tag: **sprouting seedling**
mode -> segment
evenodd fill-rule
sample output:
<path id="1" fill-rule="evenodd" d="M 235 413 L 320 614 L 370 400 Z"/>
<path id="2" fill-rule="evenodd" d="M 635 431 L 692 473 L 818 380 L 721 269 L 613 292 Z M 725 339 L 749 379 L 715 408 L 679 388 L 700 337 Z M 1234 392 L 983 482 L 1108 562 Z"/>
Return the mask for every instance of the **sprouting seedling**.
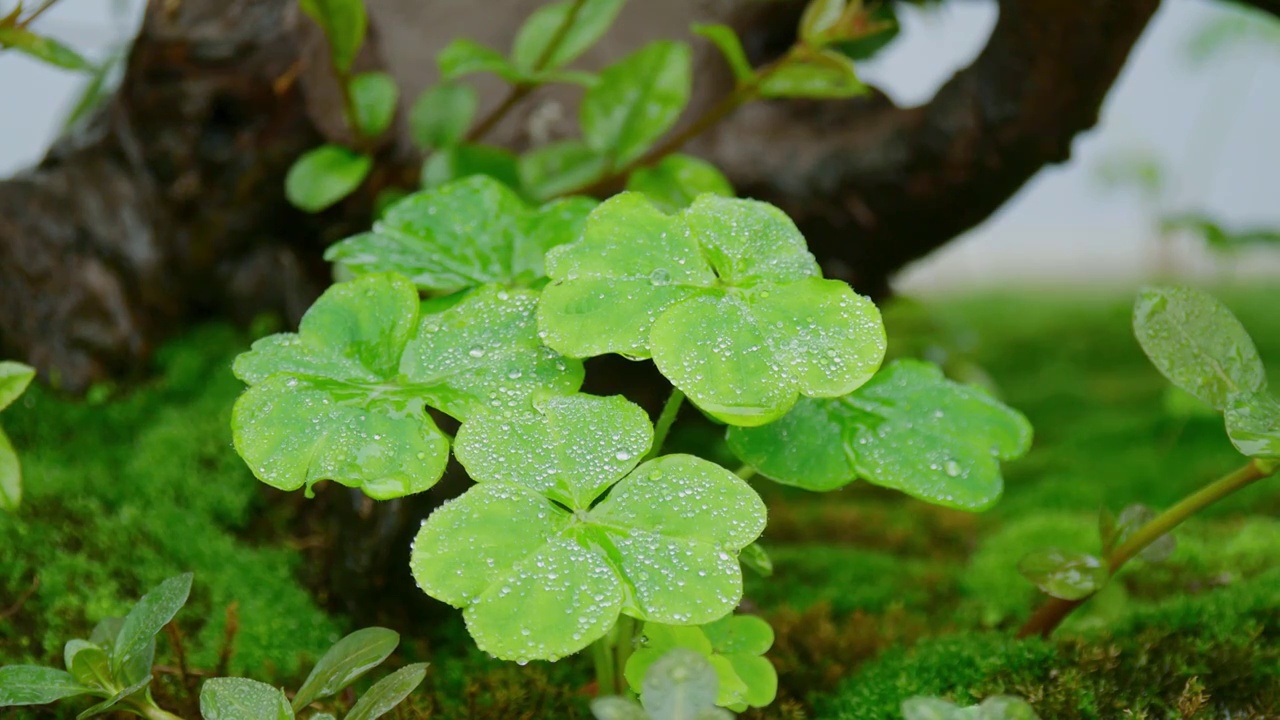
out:
<path id="1" fill-rule="evenodd" d="M 409 278 L 422 292 L 449 293 L 491 283 L 528 285 L 544 278 L 543 257 L 549 248 L 578 239 L 587 214 L 596 206 L 595 201 L 582 197 L 555 201 L 533 209 L 502 183 L 481 174 L 407 196 L 392 206 L 370 231 L 347 239 L 329 248 L 324 257 L 353 274 L 396 272 Z"/>
<path id="2" fill-rule="evenodd" d="M 64 653 L 65 671 L 37 666 L 16 665 L 0 667 L 0 707 L 40 705 L 81 696 L 97 697 L 101 701 L 77 715 L 80 720 L 123 710 L 151 720 L 182 720 L 155 704 L 149 690 L 158 634 L 187 602 L 193 577 L 188 573 L 167 579 L 140 599 L 124 618 L 108 618 L 97 624 L 88 640 L 76 639 L 66 642 Z M 333 696 L 387 659 L 399 643 L 399 634 L 384 628 L 365 628 L 343 638 L 323 655 L 291 702 L 279 688 L 246 678 L 213 678 L 202 684 L 200 700 L 203 720 L 289 720 L 314 701 Z M 424 679 L 426 664 L 416 664 L 403 667 L 372 686 L 347 713 L 344 720 L 373 720 L 387 713 L 412 692 Z M 332 715 L 312 714 L 313 720 Z"/>
<path id="3" fill-rule="evenodd" d="M 902 704 L 903 720 L 1038 720 L 1038 716 L 1030 704 L 1024 699 L 1011 696 L 993 696 L 976 705 L 962 707 L 942 698 L 930 697 L 915 697 L 905 700 Z"/>
<path id="4" fill-rule="evenodd" d="M 768 623 L 759 617 L 748 615 L 730 615 L 709 624 L 690 627 L 645 623 L 641 632 L 641 645 L 627 661 L 624 674 L 632 690 L 643 699 L 644 683 L 652 667 L 676 647 L 695 651 L 707 658 L 716 675 L 718 683 L 717 705 L 739 712 L 751 707 L 764 707 L 774 701 L 777 689 L 777 673 L 765 654 L 773 644 L 774 634 Z"/>
<path id="5" fill-rule="evenodd" d="M 1174 385 L 1224 414 L 1227 437 L 1249 460 L 1244 466 L 1203 487 L 1159 514 L 1144 508 L 1129 508 L 1115 522 L 1104 516 L 1100 528 L 1106 558 L 1077 553 L 1043 550 L 1024 560 L 1023 571 L 1051 596 L 1020 629 L 1019 636 L 1048 635 L 1077 607 L 1094 594 L 1131 559 L 1138 556 L 1157 559 L 1173 548 L 1168 533 L 1194 513 L 1246 486 L 1275 474 L 1280 468 L 1280 405 L 1267 389 L 1266 369 L 1248 332 L 1227 307 L 1206 292 L 1189 288 L 1159 287 L 1141 290 L 1134 309 L 1133 324 L 1136 338 L 1156 368 Z"/>
<path id="6" fill-rule="evenodd" d="M 842 397 L 867 381 L 880 365 L 885 351 L 884 329 L 875 305 L 842 282 L 824 279 L 802 236 L 782 211 L 764 203 L 705 195 L 677 215 L 665 215 L 641 195 L 626 192 L 601 204 L 589 217 L 581 241 L 549 252 L 546 265 L 553 282 L 544 290 L 537 315 L 544 342 L 567 356 L 584 358 L 613 352 L 634 358 L 652 358 L 663 375 L 705 412 L 732 425 L 760 425 L 782 417 L 800 397 Z"/>
<path id="7" fill-rule="evenodd" d="M 1017 459 L 1029 449 L 1033 430 L 1024 416 L 993 398 L 982 389 L 949 381 L 936 366 L 916 360 L 900 360 L 889 365 L 863 386 L 840 398 L 803 399 L 782 419 L 758 428 L 730 427 L 727 436 L 730 447 L 740 459 L 778 482 L 816 491 L 834 490 L 858 478 L 932 503 L 965 510 L 983 510 L 994 504 L 1004 488 L 999 461 Z"/>
<path id="8" fill-rule="evenodd" d="M 97 625 L 88 640 L 76 639 L 66 642 L 64 655 L 65 671 L 47 667 L 16 665 L 0 667 L 0 707 L 39 705 L 81 696 L 99 698 L 99 702 L 77 716 L 85 718 L 125 709 L 147 718 L 170 719 L 176 718 L 156 706 L 149 693 L 157 635 L 186 603 L 193 577 L 189 573 L 168 579 L 142 597 L 124 618 L 108 618 Z"/>
<path id="9" fill-rule="evenodd" d="M 336 695 L 386 660 L 399 644 L 399 634 L 384 628 L 372 627 L 353 632 L 334 645 L 322 656 L 291 701 L 279 688 L 246 678 L 216 678 L 206 681 L 201 688 L 200 703 L 203 720 L 291 720 L 314 702 Z M 420 685 L 425 676 L 426 663 L 406 665 L 380 680 L 361 696 L 343 720 L 373 720 L 391 711 Z M 311 715 L 312 720 L 336 717 L 328 713 Z"/>
<path id="10" fill-rule="evenodd" d="M 375 499 L 393 498 L 429 489 L 443 473 L 448 454 L 448 441 L 426 412 L 428 405 L 462 420 L 478 410 L 518 404 L 535 389 L 572 393 L 582 382 L 582 366 L 548 351 L 536 338 L 533 313 L 538 298 L 533 292 L 489 286 L 477 290 L 444 311 L 422 315 L 414 284 L 395 274 L 373 274 L 331 287 L 304 316 L 298 333 L 273 335 L 259 341 L 235 361 L 235 374 L 251 386 L 235 405 L 232 421 L 236 448 L 261 481 L 288 491 L 330 480 L 361 489 Z"/>
<path id="11" fill-rule="evenodd" d="M 597 720 L 729 720 L 734 715 L 716 704 L 719 692 L 717 671 L 703 654 L 686 648 L 677 647 L 668 651 L 648 667 L 644 675 L 639 705 L 628 699 L 616 696 L 601 697 L 592 702 L 591 709 Z"/>
<path id="12" fill-rule="evenodd" d="M 15 511 L 20 504 L 22 496 L 22 481 L 20 461 L 7 435 L 0 428 L 0 510 Z M 34 369 L 26 365 L 11 361 L 0 361 L 0 412 L 20 397 L 35 376 Z"/>
<path id="13" fill-rule="evenodd" d="M 576 395 L 536 397 L 532 408 L 480 414 L 463 423 L 456 442 L 457 457 L 478 484 L 428 517 L 414 543 L 410 567 L 420 587 L 432 596 L 461 608 L 471 635 L 483 651 L 508 660 L 559 659 L 603 638 L 622 614 L 646 621 L 686 625 L 708 623 L 729 613 L 742 597 L 742 573 L 736 554 L 761 533 L 766 513 L 760 498 L 737 476 L 713 463 L 687 455 L 668 455 L 636 465 L 651 445 L 653 431 L 643 410 L 622 398 Z"/>

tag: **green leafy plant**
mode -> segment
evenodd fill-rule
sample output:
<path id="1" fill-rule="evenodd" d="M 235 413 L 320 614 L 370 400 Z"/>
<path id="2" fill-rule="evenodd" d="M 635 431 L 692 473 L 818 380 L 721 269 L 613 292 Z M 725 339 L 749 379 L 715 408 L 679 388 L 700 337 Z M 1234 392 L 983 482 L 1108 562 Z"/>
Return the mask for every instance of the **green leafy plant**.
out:
<path id="1" fill-rule="evenodd" d="M 0 510 L 16 511 L 20 504 L 22 496 L 22 478 L 20 461 L 7 435 L 0 428 Z M 26 365 L 11 361 L 0 361 L 0 412 L 20 397 L 35 375 L 34 369 Z"/>
<path id="2" fill-rule="evenodd" d="M 82 696 L 97 697 L 100 701 L 77 715 L 79 719 L 123 711 L 151 720 L 176 720 L 180 717 L 157 706 L 150 692 L 157 636 L 186 603 L 193 581 L 190 573 L 168 579 L 142 597 L 124 618 L 108 618 L 97 625 L 89 638 L 67 641 L 64 654 L 66 671 L 37 666 L 0 666 L 0 707 L 41 705 Z M 201 686 L 200 707 L 204 720 L 290 720 L 317 701 L 334 696 L 388 658 L 400 642 L 397 633 L 383 628 L 367 628 L 347 635 L 322 656 L 291 702 L 279 688 L 246 678 L 210 678 Z M 345 715 L 345 720 L 372 720 L 387 713 L 418 687 L 425 675 L 426 664 L 407 665 L 373 685 Z M 313 718 L 334 718 L 330 712 L 312 713 Z"/>
<path id="3" fill-rule="evenodd" d="M 863 92 L 849 57 L 835 48 L 877 27 L 860 3 L 828 2 L 812 12 L 796 46 L 770 65 L 752 69 L 735 34 L 725 26 L 694 28 L 723 52 L 738 81 L 728 97 L 665 141 L 689 98 L 691 50 L 684 43 L 656 40 L 591 76 L 567 66 L 603 34 L 622 4 L 616 0 L 571 0 L 542 7 L 522 27 L 508 56 L 466 40 L 454 41 L 438 57 L 443 81 L 413 105 L 412 134 L 427 152 L 421 189 L 389 202 L 370 231 L 335 244 L 326 255 L 346 280 L 330 288 L 305 315 L 297 332 L 263 338 L 235 362 L 235 373 L 249 385 L 232 412 L 235 447 L 261 481 L 289 491 L 332 480 L 383 500 L 425 491 L 441 477 L 450 449 L 476 485 L 426 517 L 412 547 L 411 573 L 423 591 L 460 609 L 479 649 L 521 663 L 589 651 L 601 694 L 638 694 L 643 707 L 608 700 L 617 717 L 725 717 L 716 705 L 738 709 L 768 705 L 776 695 L 777 674 L 765 656 L 773 633 L 760 618 L 732 615 L 742 598 L 742 565 L 769 574 L 772 563 L 754 542 L 765 528 L 765 504 L 744 479 L 757 472 L 750 464 L 734 472 L 700 457 L 662 452 L 685 400 L 727 429 L 730 446 L 764 475 L 814 490 L 833 490 L 859 477 L 944 505 L 972 510 L 988 508 L 1002 491 L 998 462 L 1024 453 L 1031 435 L 1025 420 L 981 391 L 948 381 L 931 365 L 901 361 L 879 373 L 887 341 L 878 308 L 843 282 L 824 278 L 796 225 L 778 207 L 739 198 L 717 169 L 677 150 L 739 105 L 760 97 L 844 97 Z M 553 82 L 581 84 L 580 138 L 531 149 L 519 157 L 479 142 L 504 114 L 536 87 Z M 583 395 L 584 360 L 609 353 L 652 362 L 673 387 L 656 421 L 626 397 Z M 476 121 L 476 95 L 461 80 L 482 71 L 511 82 L 510 96 L 491 114 Z M 431 417 L 436 410 L 461 422 L 455 439 L 444 434 Z M 815 437 L 794 436 L 817 413 L 829 417 Z M 808 454 L 832 459 L 819 475 L 796 462 Z M 697 661 L 666 660 L 668 650 L 692 650 Z M 695 703 L 668 700 L 697 687 Z M 711 667 L 711 683 L 691 681 Z"/>
<path id="4" fill-rule="evenodd" d="M 65 69 L 80 71 L 92 71 L 95 67 L 77 52 L 56 39 L 37 33 L 30 28 L 34 22 L 56 4 L 57 0 L 45 0 L 29 11 L 20 0 L 8 13 L 0 17 L 0 50 L 11 49 L 46 64 Z"/>
<path id="5" fill-rule="evenodd" d="M 1157 563 L 1173 552 L 1174 540 L 1168 533 L 1191 515 L 1240 489 L 1280 472 L 1280 403 L 1268 392 L 1265 368 L 1246 329 L 1226 306 L 1204 291 L 1181 287 L 1158 287 L 1142 290 L 1134 307 L 1134 335 L 1154 365 L 1172 384 L 1222 414 L 1228 437 L 1239 452 L 1250 459 L 1244 466 L 1196 491 L 1173 506 L 1159 513 L 1140 505 L 1128 507 L 1117 518 L 1104 509 L 1099 526 L 1103 556 L 1055 549 L 1038 550 L 1024 559 L 1019 569 L 1051 598 L 1027 620 L 1018 635 L 1049 635 L 1070 612 L 1097 592 L 1134 556 Z"/>
<path id="6" fill-rule="evenodd" d="M 717 705 L 720 695 L 719 674 L 703 653 L 676 646 L 648 665 L 644 673 L 640 704 L 619 696 L 609 696 L 598 698 L 592 702 L 591 709 L 597 720 L 726 720 L 733 715 Z"/>

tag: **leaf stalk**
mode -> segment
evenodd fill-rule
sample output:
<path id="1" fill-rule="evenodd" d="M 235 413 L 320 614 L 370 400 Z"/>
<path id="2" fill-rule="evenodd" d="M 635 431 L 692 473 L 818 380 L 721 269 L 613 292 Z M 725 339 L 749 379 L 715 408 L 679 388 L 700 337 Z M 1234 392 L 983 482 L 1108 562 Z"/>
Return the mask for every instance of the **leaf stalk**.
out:
<path id="1" fill-rule="evenodd" d="M 1198 511 L 1257 481 L 1274 475 L 1280 468 L 1280 464 L 1273 460 L 1255 459 L 1240 468 L 1193 493 L 1155 517 L 1108 554 L 1107 560 L 1110 575 L 1114 576 L 1129 560 Z M 1090 598 L 1092 594 L 1076 600 L 1050 598 L 1035 611 L 1017 633 L 1018 638 L 1037 636 L 1048 638 L 1067 616 Z"/>

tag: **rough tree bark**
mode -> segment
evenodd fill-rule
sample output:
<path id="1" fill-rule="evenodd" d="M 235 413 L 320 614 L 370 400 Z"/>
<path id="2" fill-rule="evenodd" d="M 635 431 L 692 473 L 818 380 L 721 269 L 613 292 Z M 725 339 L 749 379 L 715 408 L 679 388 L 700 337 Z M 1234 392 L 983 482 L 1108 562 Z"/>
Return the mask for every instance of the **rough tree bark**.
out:
<path id="1" fill-rule="evenodd" d="M 75 391 L 104 378 L 137 375 L 155 344 L 195 317 L 217 314 L 243 320 L 268 310 L 295 321 L 328 281 L 320 249 L 365 223 L 377 188 L 412 178 L 416 165 L 403 126 L 382 150 L 381 172 L 361 193 L 318 217 L 290 209 L 282 194 L 284 172 L 299 153 L 345 132 L 317 33 L 288 0 L 152 0 L 129 58 L 123 87 L 89 122 L 57 143 L 40 165 L 0 184 L 0 354 L 37 365 L 45 379 Z M 881 94 L 846 102 L 756 103 L 741 110 L 689 149 L 720 164 L 743 193 L 779 204 L 796 219 L 828 272 L 875 296 L 884 295 L 892 273 L 988 217 L 1043 166 L 1067 159 L 1073 137 L 1095 124 L 1099 107 L 1160 0 L 1000 0 L 1000 19 L 984 52 L 922 107 L 898 108 Z M 434 78 L 432 58 L 448 39 L 463 35 L 503 47 L 538 0 L 467 3 L 439 0 L 369 0 L 375 39 L 359 58 L 359 68 L 384 67 L 399 79 L 405 108 Z M 762 62 L 788 46 L 803 2 L 799 0 L 653 0 L 629 5 L 613 33 L 583 61 L 594 68 L 654 37 L 683 37 L 690 21 L 724 21 L 738 28 L 753 59 Z M 435 496 L 378 507 L 337 491 L 327 496 L 345 539 L 333 557 L 331 584 L 353 610 L 403 573 L 403 539 Z M 518 148 L 570 133 L 574 95 L 565 89 L 541 92 L 496 130 L 492 140 Z M 727 89 L 732 80 L 713 49 L 697 41 L 694 113 Z M 497 83 L 481 80 L 483 99 L 491 108 L 502 94 Z M 1280 15 L 1278 0 L 1253 0 L 1252 5 Z"/>

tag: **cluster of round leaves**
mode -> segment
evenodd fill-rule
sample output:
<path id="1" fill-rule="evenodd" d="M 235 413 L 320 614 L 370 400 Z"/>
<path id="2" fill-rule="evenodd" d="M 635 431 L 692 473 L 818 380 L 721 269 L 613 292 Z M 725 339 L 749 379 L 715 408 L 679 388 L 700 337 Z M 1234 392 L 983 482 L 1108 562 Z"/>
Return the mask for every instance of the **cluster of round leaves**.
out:
<path id="1" fill-rule="evenodd" d="M 766 511 L 758 495 L 736 475 L 713 463 L 688 455 L 666 455 L 641 463 L 654 435 L 644 410 L 620 397 L 542 395 L 534 399 L 532 409 L 487 412 L 464 422 L 456 442 L 456 456 L 478 484 L 431 515 L 416 537 L 410 562 L 415 579 L 428 594 L 464 609 L 468 629 L 482 651 L 510 660 L 555 659 L 579 651 L 606 634 L 622 614 L 652 622 L 682 625 L 706 624 L 731 612 L 742 596 L 742 572 L 736 554 L 764 531 Z"/>
<path id="2" fill-rule="evenodd" d="M 495 180 L 473 177 L 411 195 L 393 206 L 372 232 L 349 239 L 329 252 L 354 279 L 334 286 L 307 312 L 297 333 L 264 337 L 234 363 L 236 375 L 250 385 L 233 410 L 234 444 L 261 480 L 281 489 L 307 488 L 331 479 L 383 500 L 423 491 L 439 480 L 448 457 L 449 441 L 430 418 L 430 408 L 462 421 L 453 450 L 477 485 L 427 519 L 415 542 L 411 570 L 425 592 L 463 609 L 469 630 L 482 650 L 512 660 L 553 659 L 578 651 L 605 634 L 622 613 L 659 627 L 707 625 L 728 615 L 741 598 L 740 552 L 764 529 L 765 510 L 758 496 L 734 474 L 690 455 L 650 459 L 653 429 L 644 411 L 623 399 L 579 395 L 583 358 L 609 353 L 653 360 L 665 376 L 707 414 L 734 426 L 729 437 L 736 451 L 773 477 L 814 489 L 834 489 L 859 476 L 936 502 L 973 509 L 987 506 L 1001 490 L 997 459 L 1024 451 L 1030 434 L 1023 418 L 980 393 L 948 382 L 930 365 L 899 363 L 871 382 L 885 355 L 885 333 L 877 308 L 842 282 L 824 279 L 797 228 L 777 207 L 715 195 L 665 194 L 666 213 L 637 191 L 599 203 L 577 198 L 533 208 Z M 762 700 L 757 658 L 730 662 L 753 678 L 722 674 L 726 704 L 755 705 Z M 687 185 L 676 167 L 657 188 Z M 717 663 L 738 652 L 719 648 Z M 789 435 L 812 434 L 794 447 Z"/>
<path id="3" fill-rule="evenodd" d="M 642 646 L 631 655 L 625 667 L 624 674 L 633 692 L 643 696 L 645 680 L 654 665 L 674 649 L 682 648 L 694 651 L 705 657 L 713 669 L 718 681 L 717 705 L 739 712 L 751 707 L 764 707 L 773 702 L 777 689 L 777 674 L 772 664 L 763 656 L 774 643 L 773 629 L 761 618 L 749 615 L 730 615 L 709 624 L 691 627 L 646 623 L 641 634 Z"/>

